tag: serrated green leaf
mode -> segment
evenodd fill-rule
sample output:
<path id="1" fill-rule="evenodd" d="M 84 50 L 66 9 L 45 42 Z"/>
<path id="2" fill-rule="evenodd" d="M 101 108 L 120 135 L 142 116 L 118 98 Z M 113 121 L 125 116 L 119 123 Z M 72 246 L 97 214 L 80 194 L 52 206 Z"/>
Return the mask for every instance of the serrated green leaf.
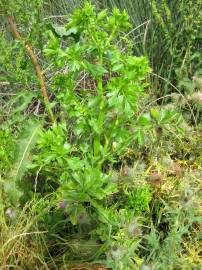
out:
<path id="1" fill-rule="evenodd" d="M 87 61 L 84 62 L 84 63 L 88 72 L 94 77 L 96 78 L 103 75 L 108 72 L 104 67 L 100 65 L 96 65 L 92 64 Z"/>
<path id="2" fill-rule="evenodd" d="M 23 137 L 18 140 L 18 145 L 17 154 L 13 167 L 7 177 L 8 178 L 4 180 L 4 186 L 5 190 L 8 194 L 9 198 L 11 199 L 11 203 L 16 204 L 22 194 L 21 190 L 18 186 L 20 180 L 21 180 L 25 173 L 27 169 L 29 164 L 31 163 L 30 158 L 30 153 L 34 146 L 36 142 L 38 137 L 38 133 L 40 126 L 40 125 L 35 123 L 35 122 L 30 121 L 27 125 L 26 129 L 23 132 Z"/>
<path id="3" fill-rule="evenodd" d="M 66 36 L 70 36 L 71 34 L 75 34 L 77 33 L 77 29 L 76 27 L 72 27 L 68 29 L 64 26 L 59 25 L 55 24 L 52 25 L 52 26 L 54 30 L 56 33 L 57 34 L 61 37 Z"/>

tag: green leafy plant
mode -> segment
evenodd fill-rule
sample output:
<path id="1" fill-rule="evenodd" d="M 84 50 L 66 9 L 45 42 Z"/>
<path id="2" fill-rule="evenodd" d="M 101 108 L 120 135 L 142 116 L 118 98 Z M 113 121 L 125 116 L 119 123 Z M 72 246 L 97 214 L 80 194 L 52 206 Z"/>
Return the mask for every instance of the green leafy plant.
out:
<path id="1" fill-rule="evenodd" d="M 128 16 L 125 12 L 121 13 L 118 9 L 114 9 L 112 15 L 108 15 L 106 9 L 96 14 L 94 6 L 86 2 L 82 10 L 76 10 L 70 18 L 68 22 L 64 27 L 67 38 L 65 44 L 61 47 L 59 37 L 48 31 L 49 41 L 44 51 L 46 55 L 52 59 L 56 69 L 63 69 L 65 74 L 59 74 L 55 76 L 52 88 L 60 105 L 61 109 L 58 115 L 58 121 L 48 130 L 44 130 L 41 134 L 31 170 L 39 170 L 38 178 L 46 178 L 45 188 L 41 188 L 45 192 L 57 189 L 57 201 L 62 203 L 70 217 L 71 224 L 78 226 L 80 213 L 86 211 L 93 225 L 95 221 L 91 216 L 96 215 L 100 218 L 100 210 L 106 199 L 118 190 L 105 168 L 108 163 L 115 164 L 120 156 L 126 154 L 128 148 L 133 148 L 140 129 L 147 131 L 154 123 L 152 118 L 148 118 L 146 124 L 141 118 L 137 120 L 137 116 L 141 109 L 140 104 L 144 102 L 146 95 L 143 89 L 147 86 L 146 79 L 146 73 L 150 70 L 146 58 L 132 56 L 131 49 L 127 47 L 120 48 L 116 44 L 120 34 L 131 26 L 128 20 Z M 137 196 L 147 197 L 141 191 L 137 191 Z M 86 205 L 93 207 L 94 211 L 85 210 Z M 142 143 L 144 143 L 144 133 L 142 133 Z M 131 218 L 136 213 L 131 210 Z M 139 208 L 138 213 L 144 210 Z M 71 36 L 73 32 L 77 37 Z M 121 50 L 125 51 L 123 56 Z M 92 229 L 87 233 L 90 235 Z"/>
<path id="2" fill-rule="evenodd" d="M 180 83 L 179 78 L 179 70 L 183 70 L 188 66 L 186 71 L 188 73 L 192 70 L 191 66 L 194 64 L 193 57 L 196 54 L 201 54 L 201 24 L 200 20 L 201 16 L 201 0 L 193 1 L 170 1 L 164 0 L 160 1 L 154 0 L 150 1 L 146 0 L 141 1 L 133 0 L 105 0 L 104 3 L 98 3 L 101 5 L 112 7 L 116 6 L 122 10 L 125 9 L 130 16 L 134 24 L 134 31 L 130 32 L 134 40 L 134 49 L 136 53 L 142 54 L 146 54 L 150 60 L 153 71 L 158 75 L 152 78 L 153 83 L 158 90 L 160 94 L 170 93 L 174 91 L 169 84 L 160 78 L 160 76 L 175 84 Z"/>
<path id="3" fill-rule="evenodd" d="M 59 38 L 50 33 L 50 42 L 44 51 L 49 56 L 53 57 L 56 67 L 67 67 L 68 71 L 65 75 L 60 74 L 55 77 L 55 81 L 52 87 L 54 90 L 62 110 L 59 116 L 62 120 L 62 124 L 58 124 L 53 127 L 52 131 L 45 132 L 43 142 L 40 147 L 41 151 L 46 151 L 46 137 L 59 136 L 60 129 L 65 134 L 63 143 L 68 149 L 70 156 L 75 155 L 71 163 L 71 159 L 66 161 L 75 169 L 82 163 L 82 157 L 86 158 L 92 166 L 97 166 L 101 168 L 107 160 L 115 162 L 117 155 L 123 154 L 135 139 L 136 130 L 131 130 L 130 127 L 134 126 L 138 126 L 135 115 L 139 112 L 138 100 L 144 98 L 145 77 L 146 73 L 149 69 L 147 61 L 144 57 L 139 57 L 132 56 L 130 51 L 123 56 L 120 50 L 114 42 L 121 32 L 129 27 L 128 17 L 126 13 L 120 13 L 116 8 L 111 16 L 107 16 L 106 10 L 102 11 L 96 15 L 93 5 L 86 3 L 82 11 L 76 10 L 65 27 L 68 30 L 72 29 L 81 37 L 78 43 L 70 36 L 69 40 L 70 45 L 65 48 L 60 48 Z M 71 132 L 71 138 L 68 140 L 67 134 Z M 51 149 L 56 142 L 51 142 Z M 60 140 L 57 141 L 59 146 Z"/>

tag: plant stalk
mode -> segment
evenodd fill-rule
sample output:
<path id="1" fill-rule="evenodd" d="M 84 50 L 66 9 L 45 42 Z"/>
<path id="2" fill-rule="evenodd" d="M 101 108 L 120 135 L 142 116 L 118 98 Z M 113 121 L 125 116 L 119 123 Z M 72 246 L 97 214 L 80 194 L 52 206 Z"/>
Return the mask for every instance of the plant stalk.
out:
<path id="1" fill-rule="evenodd" d="M 44 103 L 47 109 L 52 122 L 54 122 L 55 121 L 53 113 L 50 107 L 50 104 L 47 92 L 45 81 L 42 71 L 37 58 L 31 45 L 26 42 L 24 42 L 24 45 L 29 56 L 30 57 L 35 69 L 37 77 L 38 77 L 40 84 L 41 89 L 41 93 L 43 97 L 44 101 Z M 13 20 L 12 16 L 8 16 L 7 19 L 11 29 L 13 35 L 16 39 L 21 40 L 23 39 L 17 29 L 16 25 Z"/>

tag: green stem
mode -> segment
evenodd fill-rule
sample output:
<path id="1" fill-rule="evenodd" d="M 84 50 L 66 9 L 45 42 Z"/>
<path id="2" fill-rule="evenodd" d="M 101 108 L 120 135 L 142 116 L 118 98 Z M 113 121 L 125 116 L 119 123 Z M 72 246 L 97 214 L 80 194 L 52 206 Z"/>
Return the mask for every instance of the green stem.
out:
<path id="1" fill-rule="evenodd" d="M 103 107 L 104 105 L 103 86 L 103 84 L 102 80 L 103 80 L 102 76 L 99 76 L 98 81 L 98 96 L 100 96 L 100 100 L 101 100 L 99 105 L 99 109 L 98 122 L 100 128 L 102 128 L 103 127 L 104 119 Z M 94 143 L 94 154 L 97 158 L 98 156 L 100 151 L 101 141 L 101 136 L 102 135 L 98 134 L 95 136 Z M 100 50 L 99 55 L 99 65 L 103 66 L 103 52 L 104 51 Z"/>
<path id="2" fill-rule="evenodd" d="M 108 47 L 109 46 L 111 41 L 113 40 L 115 33 L 115 29 L 114 29 L 106 42 L 106 47 Z"/>

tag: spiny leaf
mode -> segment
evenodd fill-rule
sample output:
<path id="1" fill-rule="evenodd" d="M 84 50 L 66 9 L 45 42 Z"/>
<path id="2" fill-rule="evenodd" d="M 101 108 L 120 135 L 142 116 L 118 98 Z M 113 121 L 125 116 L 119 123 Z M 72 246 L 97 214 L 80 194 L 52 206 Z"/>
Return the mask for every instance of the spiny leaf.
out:
<path id="1" fill-rule="evenodd" d="M 29 155 L 34 146 L 36 142 L 38 137 L 38 133 L 40 126 L 40 125 L 35 123 L 35 122 L 30 121 L 23 133 L 23 137 L 19 139 L 18 144 L 18 151 L 13 167 L 4 182 L 4 189 L 8 196 L 12 204 L 17 204 L 18 201 L 22 194 L 18 186 L 19 181 L 20 181 L 25 173 L 30 162 Z"/>
<path id="2" fill-rule="evenodd" d="M 58 24 L 53 24 L 52 26 L 56 34 L 62 37 L 65 36 L 69 36 L 73 34 L 76 34 L 77 32 L 77 28 L 75 27 L 71 27 L 73 28 L 68 29 L 64 26 L 56 25 Z"/>
<path id="3" fill-rule="evenodd" d="M 39 129 L 39 125 L 35 123 L 32 123 L 31 126 L 27 127 L 29 128 L 28 134 L 26 131 L 27 136 L 23 139 L 19 141 L 19 152 L 16 164 L 16 169 L 15 176 L 16 180 L 21 178 L 23 175 L 26 169 L 26 165 L 31 161 L 28 158 L 28 156 L 30 152 L 34 146 L 36 142 Z"/>

